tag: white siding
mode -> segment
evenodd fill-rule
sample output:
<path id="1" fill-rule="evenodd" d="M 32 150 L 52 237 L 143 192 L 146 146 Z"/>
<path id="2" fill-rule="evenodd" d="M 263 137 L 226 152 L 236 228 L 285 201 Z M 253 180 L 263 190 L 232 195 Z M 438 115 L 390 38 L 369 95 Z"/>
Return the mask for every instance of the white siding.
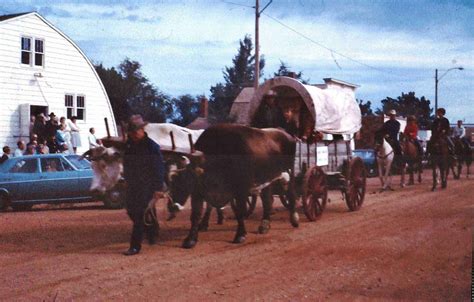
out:
<path id="1" fill-rule="evenodd" d="M 96 127 L 96 135 L 100 137 L 106 135 L 104 117 L 108 118 L 112 135 L 118 135 L 108 98 L 98 77 L 90 63 L 73 42 L 35 13 L 26 15 L 0 22 L 0 146 L 9 145 L 14 151 L 20 132 L 20 104 L 28 103 L 32 105 L 46 106 L 59 117 L 66 116 L 66 109 L 64 103 L 64 95 L 68 93 L 85 95 L 86 115 L 84 121 L 78 121 L 78 125 L 81 129 L 83 150 L 88 147 L 87 142 L 88 128 Z M 37 38 L 44 40 L 44 67 L 33 67 L 22 65 L 20 60 L 21 50 L 21 36 Z M 42 77 L 35 77 L 34 73 L 41 73 Z"/>

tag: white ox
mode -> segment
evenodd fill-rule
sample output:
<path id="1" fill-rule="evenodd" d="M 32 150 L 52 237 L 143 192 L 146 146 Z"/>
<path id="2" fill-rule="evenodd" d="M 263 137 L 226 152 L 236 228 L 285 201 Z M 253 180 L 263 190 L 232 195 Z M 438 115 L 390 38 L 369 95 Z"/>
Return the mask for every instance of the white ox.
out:
<path id="1" fill-rule="evenodd" d="M 112 189 L 120 180 L 122 176 L 123 167 L 122 162 L 122 153 L 125 143 L 118 144 L 114 147 L 97 147 L 86 152 L 83 156 L 91 159 L 94 175 L 90 189 L 91 191 L 99 194 L 103 194 Z M 148 136 L 160 145 L 164 149 L 171 150 L 172 144 L 170 133 L 172 132 L 174 137 L 175 147 L 179 150 L 190 150 L 189 134 L 195 143 L 204 130 L 193 130 L 170 123 L 150 123 L 144 128 Z M 171 167 L 171 169 L 176 169 L 176 167 Z"/>

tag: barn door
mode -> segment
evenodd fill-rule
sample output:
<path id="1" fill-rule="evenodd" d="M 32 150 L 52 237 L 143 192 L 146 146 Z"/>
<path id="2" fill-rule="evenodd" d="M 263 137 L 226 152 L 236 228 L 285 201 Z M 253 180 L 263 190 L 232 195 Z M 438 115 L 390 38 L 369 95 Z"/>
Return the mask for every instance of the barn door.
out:
<path id="1" fill-rule="evenodd" d="M 24 104 L 20 104 L 20 111 L 19 118 L 20 116 L 19 125 L 19 135 L 21 140 L 27 140 L 28 142 L 30 135 L 30 106 L 29 102 Z"/>

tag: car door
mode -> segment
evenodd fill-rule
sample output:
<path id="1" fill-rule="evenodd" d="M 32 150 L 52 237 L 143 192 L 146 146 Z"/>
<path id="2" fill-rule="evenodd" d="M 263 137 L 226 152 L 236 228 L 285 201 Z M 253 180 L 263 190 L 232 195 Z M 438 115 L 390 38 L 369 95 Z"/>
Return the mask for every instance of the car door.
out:
<path id="1" fill-rule="evenodd" d="M 38 162 L 38 158 L 34 157 L 30 158 L 24 157 L 19 157 L 8 171 L 8 181 L 11 186 L 10 197 L 12 201 L 25 201 L 38 200 L 42 198 L 42 193 L 40 189 L 40 178 Z"/>
<path id="2" fill-rule="evenodd" d="M 89 161 L 77 155 L 69 155 L 64 158 L 68 161 L 75 167 L 77 175 L 77 180 L 76 195 L 81 198 L 85 198 L 90 197 L 91 199 L 90 189 L 92 181 L 93 175 L 93 171 L 91 165 Z"/>
<path id="3" fill-rule="evenodd" d="M 57 201 L 74 198 L 76 194 L 77 186 L 77 174 L 73 167 L 59 155 L 57 156 L 45 157 L 40 159 L 41 175 L 40 189 L 45 199 L 52 201 Z"/>

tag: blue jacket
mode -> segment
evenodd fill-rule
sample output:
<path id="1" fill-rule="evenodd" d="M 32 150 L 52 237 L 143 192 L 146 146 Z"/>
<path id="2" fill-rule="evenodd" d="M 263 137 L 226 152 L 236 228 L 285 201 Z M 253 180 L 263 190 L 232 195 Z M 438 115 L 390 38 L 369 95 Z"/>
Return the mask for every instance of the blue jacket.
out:
<path id="1" fill-rule="evenodd" d="M 162 155 L 160 150 L 160 146 L 146 135 L 144 139 L 137 143 L 133 143 L 130 139 L 127 143 L 124 155 L 123 168 L 124 166 L 124 177 L 127 184 L 127 205 L 130 207 L 141 205 L 142 206 L 148 204 L 155 191 L 160 191 L 163 189 L 164 173 L 164 164 Z"/>

